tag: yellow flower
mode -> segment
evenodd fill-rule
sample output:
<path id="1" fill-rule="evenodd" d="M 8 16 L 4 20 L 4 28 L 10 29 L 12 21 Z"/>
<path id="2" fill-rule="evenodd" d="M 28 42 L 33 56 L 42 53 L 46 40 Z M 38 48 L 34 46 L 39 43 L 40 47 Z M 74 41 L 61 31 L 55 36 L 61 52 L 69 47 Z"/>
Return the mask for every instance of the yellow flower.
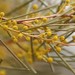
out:
<path id="1" fill-rule="evenodd" d="M 28 26 L 24 26 L 23 29 L 26 30 L 28 29 Z"/>
<path id="2" fill-rule="evenodd" d="M 16 55 L 20 58 L 22 58 L 24 56 L 20 53 L 19 53 Z"/>
<path id="3" fill-rule="evenodd" d="M 13 29 L 18 30 L 18 26 L 14 25 L 13 28 Z"/>
<path id="4" fill-rule="evenodd" d="M 6 14 L 4 12 L 0 12 L 0 16 L 2 17 Z"/>
<path id="5" fill-rule="evenodd" d="M 39 35 L 40 38 L 44 38 L 46 36 L 45 33 L 43 33 Z"/>
<path id="6" fill-rule="evenodd" d="M 65 39 L 65 37 L 64 36 L 60 36 L 60 41 L 66 40 Z"/>
<path id="7" fill-rule="evenodd" d="M 13 40 L 14 42 L 18 42 L 18 41 L 15 37 Z"/>
<path id="8" fill-rule="evenodd" d="M 52 32 L 50 30 L 48 33 L 47 31 L 47 36 L 51 36 L 52 34 Z"/>
<path id="9" fill-rule="evenodd" d="M 22 32 L 21 34 L 20 32 L 18 35 L 18 38 L 22 38 L 23 36 Z"/>
<path id="10" fill-rule="evenodd" d="M 38 5 L 36 4 L 35 4 L 32 6 L 34 10 L 37 10 L 38 9 Z"/>
<path id="11" fill-rule="evenodd" d="M 66 39 L 62 42 L 67 43 L 68 43 Z"/>
<path id="12" fill-rule="evenodd" d="M 53 61 L 53 59 L 54 58 L 51 57 L 47 58 L 47 62 L 50 63 L 54 62 Z"/>
<path id="13" fill-rule="evenodd" d="M 13 21 L 9 20 L 8 19 L 7 24 L 11 24 L 12 22 Z"/>
<path id="14" fill-rule="evenodd" d="M 6 30 L 8 30 L 8 26 L 7 25 L 3 25 L 3 28 Z"/>
<path id="15" fill-rule="evenodd" d="M 57 46 L 55 46 L 57 52 L 61 52 L 61 47 Z"/>
<path id="16" fill-rule="evenodd" d="M 17 21 L 16 20 L 12 20 L 12 24 L 15 25 L 17 24 Z"/>
<path id="17" fill-rule="evenodd" d="M 37 20 L 34 20 L 35 23 L 39 23 L 39 20 L 35 19 Z"/>
<path id="18" fill-rule="evenodd" d="M 30 37 L 28 36 L 27 36 L 24 38 L 28 41 L 30 41 Z"/>
<path id="19" fill-rule="evenodd" d="M 42 20 L 43 22 L 47 22 L 49 20 L 45 17 L 43 17 Z"/>
<path id="20" fill-rule="evenodd" d="M 50 32 L 51 30 L 49 27 L 45 27 L 45 30 L 46 32 Z"/>
<path id="21" fill-rule="evenodd" d="M 66 0 L 67 3 L 70 3 L 70 0 Z"/>
<path id="22" fill-rule="evenodd" d="M 58 36 L 56 34 L 54 37 L 53 35 L 53 40 L 56 41 L 58 40 Z"/>
<path id="23" fill-rule="evenodd" d="M 18 39 L 14 36 L 12 36 L 12 40 L 15 42 L 18 42 Z"/>

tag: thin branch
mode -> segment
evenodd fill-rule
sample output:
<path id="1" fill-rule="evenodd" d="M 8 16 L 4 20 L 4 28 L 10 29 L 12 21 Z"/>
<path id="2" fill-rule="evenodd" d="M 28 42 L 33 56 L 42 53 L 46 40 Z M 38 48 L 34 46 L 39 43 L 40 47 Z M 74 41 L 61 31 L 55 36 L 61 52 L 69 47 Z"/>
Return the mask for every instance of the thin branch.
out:
<path id="1" fill-rule="evenodd" d="M 47 3 L 43 0 L 39 0 L 45 7 L 49 7 Z M 51 8 L 50 11 L 54 14 L 55 13 Z"/>
<path id="2" fill-rule="evenodd" d="M 7 47 L 5 43 L 0 39 L 0 41 L 8 51 L 12 54 L 16 61 L 17 60 L 25 69 L 26 67 L 29 71 L 29 68 L 17 57 L 12 51 L 9 47 Z"/>
<path id="3" fill-rule="evenodd" d="M 34 52 L 33 43 L 33 39 L 32 36 L 30 42 L 31 46 L 32 58 L 34 62 L 35 59 Z"/>
<path id="4" fill-rule="evenodd" d="M 66 62 L 67 61 L 63 59 L 63 58 L 56 50 L 51 43 L 50 46 L 52 49 L 58 56 L 62 61 L 63 62 L 64 62 L 69 69 L 75 74 L 75 72 L 73 68 Z"/>

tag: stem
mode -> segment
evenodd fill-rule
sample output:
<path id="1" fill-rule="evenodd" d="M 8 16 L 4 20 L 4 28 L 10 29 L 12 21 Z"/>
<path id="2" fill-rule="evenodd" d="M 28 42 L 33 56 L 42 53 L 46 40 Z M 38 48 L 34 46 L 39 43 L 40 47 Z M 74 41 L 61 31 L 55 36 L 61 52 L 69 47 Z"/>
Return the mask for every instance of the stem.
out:
<path id="1" fill-rule="evenodd" d="M 37 73 L 34 68 L 29 65 L 29 62 L 28 64 L 25 58 L 24 59 L 24 60 L 27 65 L 33 72 L 33 73 Z M 25 51 L 25 49 L 18 43 L 16 43 L 21 49 Z M 7 31 L 7 32 L 11 38 L 11 34 Z"/>
<path id="2" fill-rule="evenodd" d="M 63 56 L 63 58 L 75 58 L 75 56 L 73 55 L 71 56 Z M 57 56 L 49 56 L 55 58 L 60 58 Z"/>
<path id="3" fill-rule="evenodd" d="M 27 14 L 30 12 L 31 6 L 32 3 L 29 3 L 26 13 Z M 28 16 L 25 17 L 28 18 Z"/>
<path id="4" fill-rule="evenodd" d="M 39 26 L 36 26 L 28 29 L 25 31 L 31 30 L 37 28 L 49 26 L 52 26 L 50 24 L 61 21 L 65 20 L 67 19 L 63 19 L 59 20 L 55 18 L 57 20 L 52 19 L 49 23 Z"/>
<path id="5" fill-rule="evenodd" d="M 75 60 L 65 60 L 68 62 L 75 62 Z M 55 60 L 58 62 L 63 62 L 60 60 Z"/>
<path id="6" fill-rule="evenodd" d="M 67 38 L 75 31 L 73 29 L 69 34 L 64 37 Z"/>
<path id="7" fill-rule="evenodd" d="M 67 61 L 63 59 L 63 58 L 56 50 L 52 45 L 51 43 L 50 46 L 52 49 L 58 56 L 66 65 L 75 75 L 75 72 L 73 68 L 66 62 Z"/>
<path id="8" fill-rule="evenodd" d="M 75 54 L 74 53 L 70 51 L 65 49 L 64 47 L 63 50 L 70 54 L 71 54 L 75 56 Z"/>
<path id="9" fill-rule="evenodd" d="M 24 68 L 27 68 L 27 70 L 31 70 L 35 75 L 37 73 L 31 66 L 30 69 L 27 67 L 29 66 L 26 66 L 15 54 L 11 51 L 12 50 L 8 48 L 4 42 L 0 39 L 0 41 L 5 47 L 13 56 Z"/>
<path id="10" fill-rule="evenodd" d="M 8 51 L 12 54 L 16 61 L 17 60 L 25 69 L 26 67 L 28 71 L 29 69 L 18 57 L 13 53 L 9 47 L 7 47 L 5 43 L 0 39 L 0 41 Z"/>
<path id="11" fill-rule="evenodd" d="M 45 1 L 41 0 L 39 0 L 45 7 L 49 7 L 47 3 Z M 49 10 L 53 13 L 56 13 L 51 9 Z"/>
<path id="12" fill-rule="evenodd" d="M 17 42 L 16 45 L 24 51 L 26 50 Z M 10 37 L 12 37 L 12 35 L 8 30 L 7 32 Z"/>
<path id="13" fill-rule="evenodd" d="M 32 56 L 33 62 L 35 59 L 34 53 L 33 42 L 33 38 L 31 36 L 31 42 L 30 40 L 31 44 L 31 48 Z"/>
<path id="14" fill-rule="evenodd" d="M 0 66 L 0 69 L 5 69 L 12 70 L 23 71 L 29 71 L 24 69 L 26 68 L 19 68 L 7 67 Z"/>
<path id="15" fill-rule="evenodd" d="M 58 65 L 62 65 L 61 66 L 66 68 L 71 71 L 69 68 L 62 63 L 55 60 L 58 64 Z"/>
<path id="16" fill-rule="evenodd" d="M 25 14 L 14 17 L 13 17 L 9 19 L 8 20 L 20 18 L 31 14 L 36 13 L 47 10 L 56 6 L 58 5 L 53 5 L 55 6 L 52 6 L 39 10 L 32 12 Z"/>
<path id="17" fill-rule="evenodd" d="M 51 63 L 50 65 L 52 72 L 55 72 L 55 69 L 53 64 Z"/>

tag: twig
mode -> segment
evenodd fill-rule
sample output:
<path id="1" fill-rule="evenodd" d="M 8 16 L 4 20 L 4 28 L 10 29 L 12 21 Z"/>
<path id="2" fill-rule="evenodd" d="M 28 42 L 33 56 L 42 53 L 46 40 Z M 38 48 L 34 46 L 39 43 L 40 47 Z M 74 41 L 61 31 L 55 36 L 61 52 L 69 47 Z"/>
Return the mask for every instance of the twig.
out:
<path id="1" fill-rule="evenodd" d="M 19 68 L 7 67 L 0 66 L 0 69 L 5 69 L 12 70 L 23 71 L 29 71 L 24 68 Z"/>
<path id="2" fill-rule="evenodd" d="M 52 49 L 59 57 L 67 66 L 75 75 L 75 71 L 74 70 L 63 58 L 55 49 L 52 45 L 51 43 L 50 46 Z"/>
<path id="3" fill-rule="evenodd" d="M 31 47 L 32 56 L 33 62 L 35 60 L 34 56 L 35 58 L 34 53 L 33 43 L 33 39 L 32 36 L 30 41 Z"/>
<path id="4" fill-rule="evenodd" d="M 4 42 L 0 39 L 0 41 L 5 47 L 14 57 L 24 68 L 27 68 L 27 70 L 31 70 L 34 74 L 38 73 L 35 71 L 36 70 L 31 67 L 30 68 L 21 61 L 12 51 L 8 48 Z"/>
<path id="5" fill-rule="evenodd" d="M 47 3 L 45 1 L 41 0 L 39 0 L 44 6 L 49 7 Z M 53 13 L 56 13 L 51 9 L 49 10 Z"/>
<path id="6" fill-rule="evenodd" d="M 0 41 L 4 46 L 13 56 L 22 66 L 24 66 L 25 69 L 26 67 L 29 71 L 29 69 L 17 56 L 11 51 L 12 50 L 8 48 L 4 42 L 0 39 Z"/>
<path id="7" fill-rule="evenodd" d="M 16 44 L 15 42 L 16 45 L 24 51 L 26 50 L 17 42 Z M 12 37 L 12 35 L 8 30 L 7 32 L 10 37 Z"/>
<path id="8" fill-rule="evenodd" d="M 32 12 L 31 12 L 27 14 L 20 15 L 15 17 L 13 17 L 9 19 L 8 20 L 20 18 L 31 14 L 36 13 L 47 10 L 56 6 L 58 5 L 53 5 L 55 6 L 52 6 L 39 10 Z"/>

